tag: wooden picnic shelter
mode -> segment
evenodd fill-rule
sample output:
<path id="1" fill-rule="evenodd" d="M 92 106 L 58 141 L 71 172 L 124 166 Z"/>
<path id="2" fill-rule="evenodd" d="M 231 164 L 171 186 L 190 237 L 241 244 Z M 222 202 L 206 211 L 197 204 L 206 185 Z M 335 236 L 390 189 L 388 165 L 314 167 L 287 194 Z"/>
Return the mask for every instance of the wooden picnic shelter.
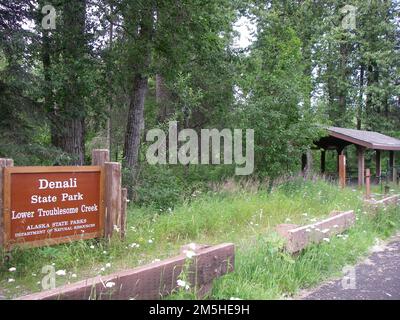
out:
<path id="1" fill-rule="evenodd" d="M 344 128 L 336 127 L 328 127 L 327 130 L 328 135 L 313 143 L 321 150 L 321 173 L 325 173 L 325 159 L 327 150 L 336 150 L 339 160 L 339 156 L 344 154 L 345 148 L 350 145 L 355 145 L 357 151 L 358 167 L 358 182 L 359 186 L 364 185 L 365 177 L 365 149 L 371 149 L 375 151 L 376 178 L 380 179 L 382 175 L 381 161 L 383 152 L 389 152 L 389 163 L 390 181 L 396 181 L 395 159 L 396 151 L 400 151 L 400 140 L 377 132 Z"/>

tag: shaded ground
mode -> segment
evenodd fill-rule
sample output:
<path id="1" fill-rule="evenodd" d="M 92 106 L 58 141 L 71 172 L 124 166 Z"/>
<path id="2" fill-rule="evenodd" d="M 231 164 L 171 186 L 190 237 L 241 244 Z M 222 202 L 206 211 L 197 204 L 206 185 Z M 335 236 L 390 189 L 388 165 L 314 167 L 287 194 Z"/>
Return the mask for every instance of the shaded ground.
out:
<path id="1" fill-rule="evenodd" d="M 312 300 L 400 300 L 400 234 L 398 234 L 387 243 L 382 245 L 376 245 L 372 248 L 370 256 L 362 262 L 355 266 L 354 272 L 346 270 L 345 274 L 351 278 L 346 277 L 327 282 L 312 290 L 303 292 L 297 299 Z M 351 274 L 355 275 L 354 279 Z"/>

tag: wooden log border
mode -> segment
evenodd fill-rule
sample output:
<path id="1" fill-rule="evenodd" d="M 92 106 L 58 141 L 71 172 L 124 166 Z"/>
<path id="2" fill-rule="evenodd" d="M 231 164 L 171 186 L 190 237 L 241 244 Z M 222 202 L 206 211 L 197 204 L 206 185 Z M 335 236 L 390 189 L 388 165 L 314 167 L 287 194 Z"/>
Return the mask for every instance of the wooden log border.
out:
<path id="1" fill-rule="evenodd" d="M 325 238 L 329 238 L 346 230 L 355 224 L 355 215 L 353 210 L 345 212 L 332 212 L 330 217 L 310 225 L 303 226 L 287 225 L 278 225 L 276 228 L 277 233 L 281 235 L 285 240 L 285 248 L 287 252 L 292 254 L 299 252 L 312 243 L 319 243 Z"/>
<path id="2" fill-rule="evenodd" d="M 380 200 L 370 199 L 365 200 L 365 202 L 366 204 L 375 208 L 378 208 L 379 206 L 383 206 L 400 204 L 400 195 L 393 195 L 388 197 L 387 197 Z"/>
<path id="3" fill-rule="evenodd" d="M 177 281 L 188 260 L 188 259 L 183 251 L 180 255 L 163 261 L 152 263 L 148 265 L 120 272 L 105 276 L 99 276 L 51 290 L 32 294 L 17 298 L 17 300 L 86 300 L 91 299 L 114 300 L 126 300 L 130 299 L 141 300 L 156 300 L 170 294 L 178 288 Z M 203 295 L 207 291 L 211 289 L 213 280 L 226 274 L 234 270 L 235 249 L 233 244 L 228 243 L 214 246 L 201 246 L 195 250 L 196 255 L 190 260 L 191 262 L 189 269 L 189 281 L 199 294 Z M 111 289 L 106 285 L 112 283 Z"/>

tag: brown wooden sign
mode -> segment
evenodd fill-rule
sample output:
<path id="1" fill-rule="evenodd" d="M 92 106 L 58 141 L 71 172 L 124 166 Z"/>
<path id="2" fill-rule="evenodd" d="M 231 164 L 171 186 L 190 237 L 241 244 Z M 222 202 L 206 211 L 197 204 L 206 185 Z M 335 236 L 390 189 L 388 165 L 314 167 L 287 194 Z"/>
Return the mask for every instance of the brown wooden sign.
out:
<path id="1" fill-rule="evenodd" d="M 75 240 L 95 238 L 103 235 L 104 212 L 103 193 L 104 176 L 102 166 L 81 166 L 79 167 L 9 167 L 4 169 L 4 210 L 3 214 L 5 247 L 9 249 L 16 245 L 20 245 L 32 247 L 69 242 Z"/>

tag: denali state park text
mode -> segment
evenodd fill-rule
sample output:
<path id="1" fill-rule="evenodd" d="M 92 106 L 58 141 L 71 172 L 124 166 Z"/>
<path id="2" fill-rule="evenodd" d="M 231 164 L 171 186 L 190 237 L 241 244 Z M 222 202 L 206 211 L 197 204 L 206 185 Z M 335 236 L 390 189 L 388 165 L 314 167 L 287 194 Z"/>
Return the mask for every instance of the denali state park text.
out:
<path id="1" fill-rule="evenodd" d="M 78 219 L 74 220 L 58 221 L 50 223 L 44 223 L 28 225 L 26 227 L 26 232 L 19 232 L 15 233 L 15 237 L 20 237 L 44 234 L 47 230 L 48 233 L 53 232 L 61 232 L 81 230 L 84 233 L 84 229 L 96 227 L 94 223 L 88 224 L 86 219 Z M 13 220 L 38 218 L 53 216 L 68 215 L 81 213 L 85 214 L 98 213 L 99 209 L 98 204 L 81 204 L 83 205 L 63 208 L 57 207 L 47 210 L 40 208 L 36 209 L 36 211 L 28 211 L 18 212 L 14 210 L 11 210 L 11 219 Z M 62 192 L 60 196 L 52 195 L 48 195 L 44 196 L 35 194 L 30 197 L 30 204 L 44 204 L 60 202 L 65 203 L 71 202 L 84 201 L 84 195 L 79 192 Z M 46 179 L 38 179 L 38 190 L 43 190 L 64 189 L 71 189 L 78 188 L 78 182 L 77 178 L 71 178 L 64 181 L 50 181 Z"/>

